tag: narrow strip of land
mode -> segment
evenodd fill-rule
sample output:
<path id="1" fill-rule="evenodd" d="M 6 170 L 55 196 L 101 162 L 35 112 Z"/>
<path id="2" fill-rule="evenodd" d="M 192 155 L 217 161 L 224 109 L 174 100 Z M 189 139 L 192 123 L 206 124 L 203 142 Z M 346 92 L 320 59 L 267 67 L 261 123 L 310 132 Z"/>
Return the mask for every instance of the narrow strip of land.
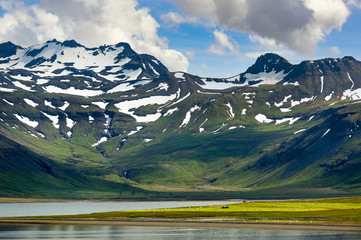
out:
<path id="1" fill-rule="evenodd" d="M 361 197 L 346 197 L 340 198 L 313 199 L 278 201 L 245 201 L 241 203 L 222 205 L 162 209 L 131 211 L 121 211 L 74 215 L 10 218 L 0 218 L 0 223 L 55 224 L 80 224 L 113 225 L 148 226 L 211 227 L 244 227 L 290 229 L 321 230 L 344 231 L 361 231 Z"/>

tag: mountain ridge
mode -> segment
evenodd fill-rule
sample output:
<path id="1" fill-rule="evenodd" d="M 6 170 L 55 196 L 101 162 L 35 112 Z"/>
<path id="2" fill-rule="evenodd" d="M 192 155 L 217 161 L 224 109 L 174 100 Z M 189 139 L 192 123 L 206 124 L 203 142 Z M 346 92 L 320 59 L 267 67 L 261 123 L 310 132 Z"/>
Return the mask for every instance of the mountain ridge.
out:
<path id="1" fill-rule="evenodd" d="M 158 60 L 152 56 L 134 52 L 126 42 L 89 49 L 72 40 L 61 42 L 54 40 L 33 47 L 25 48 L 9 43 L 0 46 L 0 74 L 0 131 L 2 135 L 34 152 L 74 171 L 83 176 L 136 187 L 141 195 L 147 190 L 163 192 L 167 189 L 173 191 L 219 191 L 228 192 L 270 191 L 281 188 L 287 191 L 294 187 L 302 194 L 313 188 L 324 188 L 325 192 L 348 194 L 361 189 L 361 177 L 357 170 L 360 164 L 361 143 L 360 138 L 361 62 L 349 56 L 342 58 L 304 61 L 299 64 L 291 64 L 285 59 L 275 54 L 262 55 L 244 72 L 230 78 L 205 78 L 182 72 L 171 72 Z M 10 195 L 17 191 L 25 191 L 14 183 L 13 190 L 3 193 Z"/>

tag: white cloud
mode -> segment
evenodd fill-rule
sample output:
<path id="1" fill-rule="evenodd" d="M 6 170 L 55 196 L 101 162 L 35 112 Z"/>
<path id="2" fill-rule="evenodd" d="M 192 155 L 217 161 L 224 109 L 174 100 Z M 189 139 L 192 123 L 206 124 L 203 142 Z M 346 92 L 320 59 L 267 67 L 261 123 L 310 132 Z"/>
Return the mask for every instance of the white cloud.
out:
<path id="1" fill-rule="evenodd" d="M 180 70 L 185 72 L 189 64 L 188 59 L 181 53 L 175 50 L 168 49 L 168 39 L 158 36 L 159 23 L 152 17 L 148 8 L 139 8 L 137 0 L 64 0 L 60 1 L 54 0 L 42 0 L 39 4 L 35 4 L 31 6 L 25 6 L 21 1 L 3 0 L 0 4 L 5 13 L 0 19 L 0 41 L 12 41 L 18 44 L 27 46 L 55 38 L 58 40 L 74 39 L 80 43 L 90 47 L 95 47 L 104 44 L 114 44 L 120 42 L 128 42 L 138 53 L 147 53 L 155 56 L 161 60 L 171 71 Z"/>
<path id="2" fill-rule="evenodd" d="M 284 44 L 277 43 L 276 40 L 262 37 L 255 35 L 250 34 L 249 37 L 250 41 L 254 43 L 259 43 L 260 45 L 258 51 L 248 52 L 244 55 L 248 58 L 252 59 L 256 59 L 260 56 L 270 52 L 277 54 L 288 59 L 291 59 L 295 57 L 295 52 L 286 47 Z"/>
<path id="3" fill-rule="evenodd" d="M 237 52 L 236 47 L 234 41 L 229 38 L 223 31 L 214 30 L 214 32 L 213 32 L 216 42 L 209 47 L 208 52 L 213 53 L 219 55 L 225 55 L 227 50 L 227 48 L 230 52 L 235 53 Z"/>
<path id="4" fill-rule="evenodd" d="M 186 15 L 198 18 L 199 23 L 207 22 L 223 29 L 237 31 L 243 33 L 248 33 L 255 36 L 259 36 L 259 40 L 267 40 L 266 42 L 274 41 L 275 46 L 282 45 L 286 47 L 297 51 L 303 54 L 313 54 L 319 42 L 324 40 L 325 36 L 335 29 L 340 30 L 350 14 L 346 4 L 343 0 L 274 0 L 230 0 L 226 1 L 212 0 L 201 0 L 197 1 L 189 0 L 176 0 L 176 2 L 183 10 Z M 221 49 L 215 48 L 214 50 L 221 53 Z M 265 41 L 259 41 L 263 45 Z"/>
<path id="5" fill-rule="evenodd" d="M 161 16 L 162 21 L 166 22 L 168 24 L 174 23 L 175 24 L 180 24 L 186 22 L 186 21 L 184 17 L 178 13 L 174 12 L 170 12 Z"/>
<path id="6" fill-rule="evenodd" d="M 164 24 L 169 27 L 173 27 L 183 23 L 195 23 L 197 22 L 197 18 L 194 17 L 184 16 L 176 12 L 172 12 L 172 11 L 165 14 L 161 15 L 161 19 Z"/>
<path id="7" fill-rule="evenodd" d="M 347 4 L 358 8 L 361 8 L 361 1 L 359 0 L 347 0 Z"/>
<path id="8" fill-rule="evenodd" d="M 332 47 L 329 48 L 329 49 L 333 55 L 340 55 L 342 53 L 340 49 L 338 48 L 340 47 L 334 46 Z"/>

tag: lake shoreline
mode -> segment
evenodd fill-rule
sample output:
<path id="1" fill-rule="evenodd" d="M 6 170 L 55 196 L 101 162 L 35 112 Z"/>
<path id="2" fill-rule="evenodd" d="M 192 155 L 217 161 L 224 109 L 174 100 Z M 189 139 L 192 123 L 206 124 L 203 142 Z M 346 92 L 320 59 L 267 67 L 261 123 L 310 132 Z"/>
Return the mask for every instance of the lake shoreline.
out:
<path id="1" fill-rule="evenodd" d="M 195 221 L 191 219 L 173 220 L 174 219 L 152 220 L 148 219 L 120 220 L 110 220 L 88 219 L 75 220 L 73 219 L 63 219 L 59 220 L 49 219 L 0 219 L 0 224 L 43 225 L 88 225 L 131 226 L 154 227 L 177 227 L 186 228 L 190 227 L 197 228 L 244 228 L 253 229 L 276 230 L 295 230 L 318 231 L 345 232 L 361 232 L 361 225 L 351 224 L 337 224 L 307 223 L 292 223 L 252 222 L 230 221 Z"/>
<path id="2" fill-rule="evenodd" d="M 135 199 L 137 200 L 125 199 L 114 200 L 106 199 L 83 200 L 72 200 L 50 199 L 19 199 L 19 200 L 15 198 L 10 200 L 4 200 L 0 197 L 0 204 L 13 203 L 84 203 L 82 202 L 91 203 L 135 203 L 140 202 L 138 203 L 149 202 L 203 202 L 208 201 L 213 202 L 232 202 L 255 201 L 274 201 L 272 200 L 282 201 L 291 200 L 289 199 L 283 199 L 279 200 L 275 199 L 219 199 L 209 199 L 205 200 L 199 199 L 189 199 L 191 200 L 185 199 L 151 199 Z"/>

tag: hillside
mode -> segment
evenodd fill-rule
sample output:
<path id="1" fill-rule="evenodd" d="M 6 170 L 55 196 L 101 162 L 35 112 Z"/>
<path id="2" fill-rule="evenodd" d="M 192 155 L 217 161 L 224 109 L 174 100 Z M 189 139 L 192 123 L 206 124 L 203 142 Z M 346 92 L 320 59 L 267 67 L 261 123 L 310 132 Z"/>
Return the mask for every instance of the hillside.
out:
<path id="1" fill-rule="evenodd" d="M 79 192 L 93 190 L 95 197 L 116 197 L 129 195 L 160 194 L 166 196 L 197 194 L 211 195 L 215 193 L 226 196 L 263 193 L 273 196 L 276 191 L 281 195 L 306 196 L 317 193 L 325 195 L 341 195 L 356 194 L 361 191 L 361 83 L 361 62 L 349 56 L 343 58 L 306 61 L 294 65 L 276 54 L 265 54 L 244 72 L 230 78 L 205 78 L 181 72 L 171 72 L 155 57 L 134 52 L 128 44 L 105 45 L 98 48 L 88 48 L 72 40 L 63 42 L 52 41 L 26 48 L 9 43 L 0 44 L 0 102 L 1 166 L 1 196 L 56 196 L 60 191 L 69 190 L 69 197 Z"/>

